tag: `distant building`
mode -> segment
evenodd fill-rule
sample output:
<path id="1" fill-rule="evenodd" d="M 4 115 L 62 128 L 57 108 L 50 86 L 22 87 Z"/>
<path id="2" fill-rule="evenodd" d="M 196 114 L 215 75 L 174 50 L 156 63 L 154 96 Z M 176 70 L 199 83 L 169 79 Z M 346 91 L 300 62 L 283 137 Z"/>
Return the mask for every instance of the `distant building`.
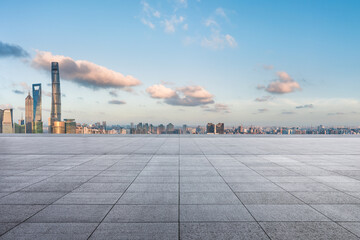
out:
<path id="1" fill-rule="evenodd" d="M 215 134 L 224 134 L 224 123 L 218 123 L 216 126 L 215 130 Z"/>
<path id="2" fill-rule="evenodd" d="M 33 133 L 43 133 L 42 111 L 42 95 L 41 84 L 34 84 L 32 85 L 33 97 Z"/>
<path id="3" fill-rule="evenodd" d="M 0 109 L 0 133 L 2 133 L 2 124 L 3 120 L 4 110 Z"/>
<path id="4" fill-rule="evenodd" d="M 174 125 L 171 123 L 169 123 L 166 127 L 166 133 L 169 134 L 173 134 L 174 132 Z"/>
<path id="5" fill-rule="evenodd" d="M 28 133 L 32 133 L 32 124 L 34 116 L 33 113 L 34 108 L 33 107 L 33 99 L 30 94 L 30 91 L 25 99 L 25 132 Z"/>
<path id="6" fill-rule="evenodd" d="M 182 128 L 182 134 L 187 134 L 187 126 L 185 123 Z"/>
<path id="7" fill-rule="evenodd" d="M 76 124 L 75 119 L 64 119 L 65 125 L 65 133 L 68 134 L 76 134 Z"/>
<path id="8" fill-rule="evenodd" d="M 2 133 L 8 134 L 10 133 L 14 133 L 13 120 L 13 109 L 4 109 L 3 112 L 2 130 Z"/>
<path id="9" fill-rule="evenodd" d="M 212 123 L 208 123 L 206 128 L 207 134 L 214 134 L 215 132 L 215 125 Z"/>
<path id="10" fill-rule="evenodd" d="M 52 133 L 57 134 L 65 134 L 65 122 L 61 121 L 55 121 L 53 122 L 52 123 Z"/>
<path id="11" fill-rule="evenodd" d="M 157 134 L 161 134 L 165 133 L 165 126 L 162 124 L 160 124 L 157 129 Z"/>
<path id="12" fill-rule="evenodd" d="M 51 68 L 52 88 L 52 96 L 51 115 L 51 129 L 55 122 L 60 122 L 61 120 L 61 98 L 60 83 L 59 66 L 58 62 L 52 62 L 51 64 Z M 58 123 L 58 128 L 60 127 Z M 50 132 L 53 133 L 53 131 Z"/>

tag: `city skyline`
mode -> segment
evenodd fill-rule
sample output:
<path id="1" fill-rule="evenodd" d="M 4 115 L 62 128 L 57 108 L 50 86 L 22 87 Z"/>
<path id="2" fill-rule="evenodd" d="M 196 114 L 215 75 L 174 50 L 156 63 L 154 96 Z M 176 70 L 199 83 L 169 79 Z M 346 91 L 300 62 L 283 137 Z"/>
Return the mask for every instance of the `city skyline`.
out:
<path id="1" fill-rule="evenodd" d="M 108 4 L 88 3 L 88 11 L 75 14 L 81 7 L 81 3 L 64 2 L 55 8 L 53 3 L 42 3 L 40 8 L 35 4 L 24 2 L 19 10 L 17 3 L 1 3 L 0 14 L 0 108 L 14 107 L 14 122 L 25 112 L 24 100 L 33 83 L 42 83 L 42 115 L 44 123 L 50 116 L 51 102 L 51 83 L 50 62 L 58 60 L 60 69 L 62 118 L 75 118 L 77 122 L 94 122 L 106 120 L 110 124 L 125 124 L 142 121 L 157 123 L 171 122 L 176 125 L 189 124 L 204 126 L 208 122 L 224 122 L 226 126 L 232 125 L 293 126 L 328 125 L 360 126 L 360 101 L 358 92 L 360 71 L 356 64 L 360 49 L 356 43 L 360 40 L 360 30 L 356 26 L 360 19 L 356 13 L 357 1 L 350 1 L 347 5 L 328 0 L 325 5 L 318 2 L 306 1 L 291 4 L 284 1 L 273 3 L 262 1 L 255 2 L 245 1 L 240 3 L 232 1 L 173 1 L 165 2 L 159 1 L 125 1 Z M 60 23 L 45 20 L 50 16 L 62 11 L 67 13 Z M 91 17 L 97 12 L 102 21 L 97 22 Z M 346 17 L 333 17 L 340 15 L 346 13 Z"/>

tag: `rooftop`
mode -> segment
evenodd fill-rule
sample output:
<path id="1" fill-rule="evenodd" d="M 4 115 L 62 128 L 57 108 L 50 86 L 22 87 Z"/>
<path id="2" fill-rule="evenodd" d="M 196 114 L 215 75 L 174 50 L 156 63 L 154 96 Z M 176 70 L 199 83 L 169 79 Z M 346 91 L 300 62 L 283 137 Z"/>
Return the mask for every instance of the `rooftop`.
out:
<path id="1" fill-rule="evenodd" d="M 196 239 L 360 239 L 360 137 L 348 136 L 250 136 L 183 136 L 179 135 L 109 136 L 0 135 L 0 239 Z"/>

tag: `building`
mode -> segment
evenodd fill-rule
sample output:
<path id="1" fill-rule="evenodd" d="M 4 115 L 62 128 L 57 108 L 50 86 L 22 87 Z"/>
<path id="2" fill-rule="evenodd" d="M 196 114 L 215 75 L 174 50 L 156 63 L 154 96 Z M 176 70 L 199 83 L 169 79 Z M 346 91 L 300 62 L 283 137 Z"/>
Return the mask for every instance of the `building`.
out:
<path id="1" fill-rule="evenodd" d="M 165 133 L 165 126 L 162 124 L 160 124 L 157 129 L 157 134 L 161 134 Z"/>
<path id="2" fill-rule="evenodd" d="M 64 119 L 65 123 L 65 133 L 68 134 L 76 134 L 76 124 L 75 119 Z"/>
<path id="3" fill-rule="evenodd" d="M 52 124 L 52 133 L 57 134 L 65 134 L 65 122 L 61 121 L 53 121 Z"/>
<path id="4" fill-rule="evenodd" d="M 25 133 L 25 125 L 23 125 L 15 123 L 14 126 L 14 132 L 17 133 Z"/>
<path id="5" fill-rule="evenodd" d="M 216 126 L 215 130 L 215 134 L 224 134 L 224 123 L 218 123 Z"/>
<path id="6" fill-rule="evenodd" d="M 30 94 L 30 91 L 25 99 L 25 132 L 28 133 L 32 133 L 32 129 L 33 115 L 34 117 L 33 112 L 34 108 L 33 107 L 33 99 Z"/>
<path id="7" fill-rule="evenodd" d="M 37 122 L 32 122 L 32 133 L 43 133 L 43 122 L 41 121 L 35 121 Z"/>
<path id="8" fill-rule="evenodd" d="M 182 128 L 182 134 L 187 134 L 187 126 L 185 123 Z"/>
<path id="9" fill-rule="evenodd" d="M 33 122 L 42 121 L 42 97 L 41 84 L 34 84 L 32 85 L 33 101 Z"/>
<path id="10" fill-rule="evenodd" d="M 51 116 L 51 128 L 53 127 L 55 123 L 56 122 L 60 122 L 61 120 L 61 100 L 60 81 L 59 70 L 59 66 L 58 62 L 52 62 L 51 65 L 51 70 L 52 90 L 52 95 Z M 57 125 L 58 131 L 60 126 L 59 123 Z M 51 129 L 51 133 L 53 133 L 53 130 Z"/>
<path id="11" fill-rule="evenodd" d="M 2 133 L 8 134 L 10 133 L 14 133 L 13 123 L 13 109 L 4 109 L 3 112 L 2 130 Z"/>
<path id="12" fill-rule="evenodd" d="M 0 133 L 2 133 L 2 124 L 3 120 L 4 110 L 0 109 Z"/>
<path id="13" fill-rule="evenodd" d="M 173 134 L 175 129 L 174 130 L 174 125 L 171 123 L 169 123 L 166 127 L 166 133 L 169 134 Z"/>
<path id="14" fill-rule="evenodd" d="M 208 123 L 206 128 L 207 134 L 214 134 L 215 132 L 215 125 L 212 123 Z"/>

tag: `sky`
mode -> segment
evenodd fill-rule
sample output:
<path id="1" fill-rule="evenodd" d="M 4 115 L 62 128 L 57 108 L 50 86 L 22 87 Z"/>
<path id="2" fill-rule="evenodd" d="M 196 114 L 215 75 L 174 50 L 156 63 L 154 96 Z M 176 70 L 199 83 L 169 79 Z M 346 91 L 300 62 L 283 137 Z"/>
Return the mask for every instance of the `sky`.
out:
<path id="1" fill-rule="evenodd" d="M 0 108 L 13 107 L 15 122 L 24 115 L 25 99 L 32 84 L 41 82 L 43 91 L 43 122 L 47 124 L 51 106 L 51 87 L 50 62 L 59 61 L 62 98 L 62 118 L 75 118 L 78 123 L 92 123 L 105 120 L 109 124 L 124 124 L 143 122 L 157 124 L 171 122 L 175 124 L 204 125 L 208 122 L 224 122 L 226 126 L 250 125 L 267 126 L 316 126 L 321 124 L 331 126 L 360 126 L 360 1 L 308 0 L 297 1 L 279 0 L 226 0 L 222 1 L 200 0 L 177 0 L 69 1 L 0 1 Z"/>

